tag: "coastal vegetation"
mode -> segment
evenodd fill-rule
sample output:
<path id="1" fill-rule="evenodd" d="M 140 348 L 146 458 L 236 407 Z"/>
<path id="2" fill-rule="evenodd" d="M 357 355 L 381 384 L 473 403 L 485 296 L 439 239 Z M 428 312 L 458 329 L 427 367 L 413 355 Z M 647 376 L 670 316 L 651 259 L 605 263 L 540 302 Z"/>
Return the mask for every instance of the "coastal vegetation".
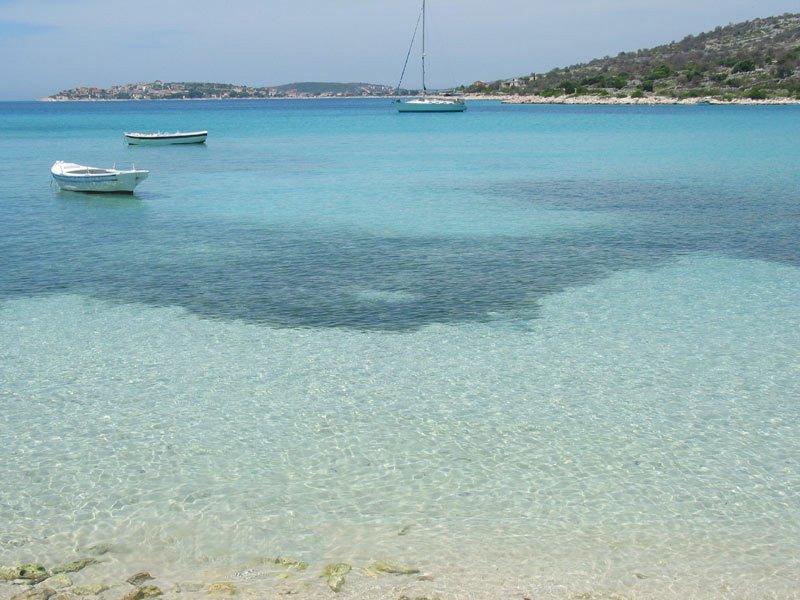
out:
<path id="1" fill-rule="evenodd" d="M 585 96 L 646 98 L 650 97 L 739 99 L 764 100 L 772 98 L 800 99 L 800 14 L 786 14 L 733 24 L 653 48 L 619 53 L 616 57 L 604 57 L 585 63 L 555 69 L 543 74 L 536 74 L 489 82 L 478 81 L 458 89 L 463 93 L 508 95 L 513 94 L 545 97 Z"/>

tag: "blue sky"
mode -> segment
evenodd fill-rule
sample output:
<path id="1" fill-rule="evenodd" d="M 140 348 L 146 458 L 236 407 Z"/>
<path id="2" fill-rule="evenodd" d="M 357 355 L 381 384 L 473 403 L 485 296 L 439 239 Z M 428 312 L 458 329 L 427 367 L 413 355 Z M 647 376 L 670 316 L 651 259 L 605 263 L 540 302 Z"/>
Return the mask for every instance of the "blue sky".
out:
<path id="1" fill-rule="evenodd" d="M 0 99 L 29 99 L 78 85 L 101 85 L 152 80 L 196 80 L 267 85 L 299 81 L 361 81 L 396 84 L 419 7 L 418 0 L 143 0 L 0 0 Z M 429 0 L 430 84 L 435 87 L 539 71 L 622 51 L 655 45 L 735 21 L 800 10 L 797 0 L 498 0 Z M 417 85 L 415 68 L 408 84 Z"/>

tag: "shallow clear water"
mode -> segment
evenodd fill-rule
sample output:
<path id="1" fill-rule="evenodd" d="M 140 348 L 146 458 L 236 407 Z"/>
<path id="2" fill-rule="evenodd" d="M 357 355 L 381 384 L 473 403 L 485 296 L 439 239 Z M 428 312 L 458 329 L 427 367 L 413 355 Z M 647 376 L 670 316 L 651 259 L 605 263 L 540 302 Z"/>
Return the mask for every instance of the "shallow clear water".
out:
<path id="1" fill-rule="evenodd" d="M 800 109 L 790 107 L 517 107 L 475 103 L 464 115 L 396 115 L 387 101 L 0 104 L 0 434 L 0 564 L 32 560 L 53 564 L 83 555 L 95 543 L 115 544 L 105 560 L 75 577 L 114 583 L 145 567 L 163 584 L 227 579 L 260 596 L 291 590 L 314 598 L 329 593 L 317 577 L 328 561 L 354 564 L 342 596 L 543 597 L 794 597 L 800 584 L 800 184 Z M 49 165 L 58 159 L 101 165 L 130 160 L 153 172 L 133 198 L 56 193 L 48 187 Z M 210 129 L 207 147 L 123 147 L 123 129 Z M 434 578 L 370 577 L 359 570 L 377 558 L 414 564 Z M 274 568 L 243 572 L 260 557 L 282 554 L 308 560 L 309 571 L 281 580 Z"/>

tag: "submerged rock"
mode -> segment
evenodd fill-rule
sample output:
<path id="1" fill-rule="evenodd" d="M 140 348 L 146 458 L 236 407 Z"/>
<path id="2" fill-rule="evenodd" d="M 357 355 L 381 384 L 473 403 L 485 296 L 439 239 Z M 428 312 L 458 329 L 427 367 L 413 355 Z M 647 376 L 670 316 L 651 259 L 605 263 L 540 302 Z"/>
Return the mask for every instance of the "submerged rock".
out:
<path id="1" fill-rule="evenodd" d="M 98 595 L 105 591 L 109 589 L 109 586 L 104 584 L 88 584 L 75 587 L 71 590 L 73 594 L 80 596 L 87 596 Z"/>
<path id="2" fill-rule="evenodd" d="M 90 554 L 97 556 L 105 555 L 113 550 L 113 545 L 108 543 L 99 543 L 88 547 L 84 550 Z"/>
<path id="3" fill-rule="evenodd" d="M 19 580 L 25 580 L 31 582 L 37 582 L 42 581 L 50 576 L 45 567 L 37 563 L 32 563 L 9 567 L 0 567 L 0 580 L 10 581 Z"/>
<path id="4" fill-rule="evenodd" d="M 101 562 L 97 559 L 92 557 L 88 557 L 80 559 L 52 568 L 52 574 L 75 572 L 79 571 L 89 566 Z"/>
<path id="5" fill-rule="evenodd" d="M 163 594 L 162 590 L 156 586 L 150 585 L 140 587 L 127 593 L 121 600 L 142 600 L 146 598 L 152 598 L 160 596 Z"/>
<path id="6" fill-rule="evenodd" d="M 12 596 L 11 600 L 47 600 L 56 593 L 53 589 L 44 586 L 27 590 L 19 594 Z"/>
<path id="7" fill-rule="evenodd" d="M 62 589 L 71 586 L 73 583 L 71 579 L 65 574 L 57 574 L 45 580 L 45 585 L 55 590 Z"/>
<path id="8" fill-rule="evenodd" d="M 299 560 L 287 557 L 276 556 L 266 559 L 266 562 L 280 566 L 290 568 L 294 568 L 298 570 L 306 570 L 308 567 L 308 563 L 304 561 Z"/>
<path id="9" fill-rule="evenodd" d="M 626 597 L 616 593 L 590 592 L 580 592 L 582 593 L 577 593 L 570 596 L 570 600 L 626 600 Z"/>
<path id="10" fill-rule="evenodd" d="M 126 582 L 134 586 L 138 586 L 147 581 L 155 579 L 148 573 L 150 572 L 142 571 L 136 573 L 127 579 L 126 578 Z"/>
<path id="11" fill-rule="evenodd" d="M 588 591 L 574 594 L 569 598 L 572 600 L 606 600 L 610 599 L 615 600 L 621 600 L 615 595 L 608 596 L 601 592 L 594 592 Z"/>
<path id="12" fill-rule="evenodd" d="M 344 586 L 346 574 L 350 572 L 352 568 L 348 563 L 337 563 L 326 566 L 323 575 L 325 578 L 330 589 L 338 593 L 342 588 Z"/>
<path id="13" fill-rule="evenodd" d="M 389 562 L 381 561 L 377 561 L 368 568 L 371 570 L 378 573 L 402 575 L 411 575 L 420 573 L 420 570 L 416 568 Z"/>
<path id="14" fill-rule="evenodd" d="M 237 594 L 238 590 L 235 584 L 231 582 L 216 582 L 209 585 L 208 592 L 213 594 L 228 595 L 233 595 Z"/>

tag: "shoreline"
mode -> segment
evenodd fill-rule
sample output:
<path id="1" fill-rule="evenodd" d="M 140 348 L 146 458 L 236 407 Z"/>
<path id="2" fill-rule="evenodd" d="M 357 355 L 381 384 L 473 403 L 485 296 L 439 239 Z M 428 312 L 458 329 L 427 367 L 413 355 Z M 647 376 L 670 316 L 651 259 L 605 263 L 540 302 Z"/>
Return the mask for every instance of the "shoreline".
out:
<path id="1" fill-rule="evenodd" d="M 684 106 L 705 105 L 726 106 L 730 105 L 747 106 L 779 106 L 800 105 L 800 99 L 788 98 L 775 98 L 761 99 L 739 98 L 727 100 L 711 97 L 686 98 L 682 99 L 662 96 L 654 96 L 638 98 L 630 97 L 611 97 L 591 95 L 579 96 L 559 96 L 547 97 L 539 96 L 467 94 L 462 96 L 467 101 L 495 101 L 502 104 L 517 105 L 598 105 L 621 106 Z M 150 102 L 173 101 L 185 102 L 196 101 L 206 102 L 219 101 L 245 101 L 249 100 L 270 101 L 286 100 L 292 101 L 337 100 L 393 100 L 401 98 L 411 98 L 415 96 L 318 96 L 314 97 L 283 97 L 263 98 L 259 97 L 237 98 L 153 98 L 131 99 L 99 99 L 89 98 L 73 99 L 39 98 L 38 102 L 53 103 L 84 102 Z"/>
<path id="2" fill-rule="evenodd" d="M 188 600 L 221 597 L 276 599 L 290 596 L 299 600 L 338 598 L 342 600 L 429 599 L 450 599 L 493 600 L 497 598 L 536 598 L 540 600 L 615 599 L 644 600 L 679 600 L 697 597 L 715 597 L 720 590 L 731 592 L 740 600 L 763 599 L 765 590 L 774 598 L 793 597 L 788 585 L 766 586 L 751 574 L 743 579 L 728 577 L 703 579 L 698 573 L 679 569 L 677 574 L 665 565 L 642 564 L 627 571 L 611 573 L 598 570 L 581 573 L 574 568 L 560 569 L 545 565 L 540 572 L 522 572 L 513 563 L 487 568 L 491 561 L 470 559 L 437 566 L 381 559 L 355 560 L 349 558 L 307 562 L 294 555 L 260 555 L 241 560 L 220 563 L 212 559 L 203 564 L 191 565 L 141 556 L 131 559 L 122 544 L 99 543 L 62 556 L 59 563 L 19 562 L 0 566 L 0 600 L 65 600 L 90 597 L 106 600 L 140 600 L 151 597 L 184 598 Z"/>
<path id="3" fill-rule="evenodd" d="M 198 101 L 251 101 L 255 100 L 262 101 L 295 100 L 305 101 L 306 100 L 356 100 L 412 98 L 416 96 L 396 96 L 320 96 L 298 97 L 252 97 L 230 98 L 146 98 L 128 99 L 106 98 L 79 98 L 75 99 L 43 97 L 34 101 L 49 103 L 84 102 L 150 102 L 173 101 L 183 102 Z"/>
<path id="4" fill-rule="evenodd" d="M 686 98 L 682 99 L 663 96 L 653 96 L 637 98 L 631 97 L 613 97 L 593 95 L 573 96 L 568 95 L 547 97 L 540 96 L 504 95 L 499 96 L 481 95 L 465 95 L 466 100 L 498 100 L 504 104 L 522 105 L 526 104 L 543 105 L 645 105 L 649 106 L 664 105 L 800 105 L 800 99 L 786 98 L 773 98 L 761 99 L 739 98 L 728 100 L 723 100 L 713 97 Z"/>

